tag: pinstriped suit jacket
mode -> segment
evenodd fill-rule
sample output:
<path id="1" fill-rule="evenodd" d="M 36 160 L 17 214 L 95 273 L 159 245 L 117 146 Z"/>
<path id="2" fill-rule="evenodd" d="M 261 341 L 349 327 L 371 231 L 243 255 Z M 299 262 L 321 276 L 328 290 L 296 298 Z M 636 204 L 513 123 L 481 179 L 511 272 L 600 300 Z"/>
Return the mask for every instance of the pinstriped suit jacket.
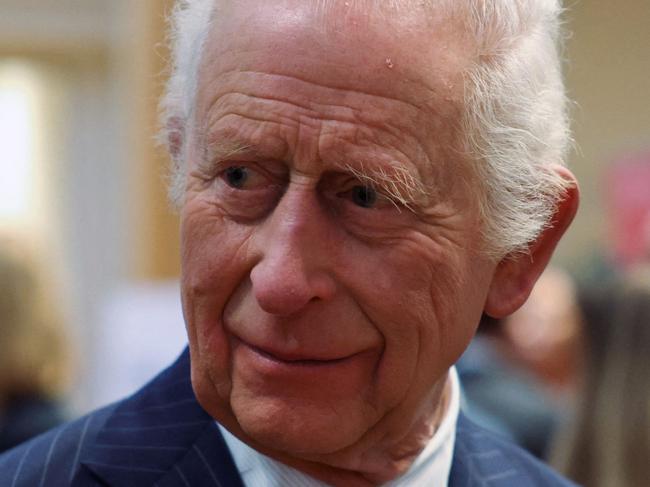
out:
<path id="1" fill-rule="evenodd" d="M 189 355 L 187 349 L 176 362 L 133 396 L 44 434 L 0 456 L 0 487 L 86 487 L 90 486 L 137 487 L 151 486 L 168 487 L 201 487 L 205 486 L 240 487 L 242 483 L 228 449 L 214 421 L 197 403 L 190 382 Z M 479 487 L 566 486 L 572 485 L 519 449 L 475 426 L 460 415 L 454 459 L 449 483 L 451 487 Z"/>

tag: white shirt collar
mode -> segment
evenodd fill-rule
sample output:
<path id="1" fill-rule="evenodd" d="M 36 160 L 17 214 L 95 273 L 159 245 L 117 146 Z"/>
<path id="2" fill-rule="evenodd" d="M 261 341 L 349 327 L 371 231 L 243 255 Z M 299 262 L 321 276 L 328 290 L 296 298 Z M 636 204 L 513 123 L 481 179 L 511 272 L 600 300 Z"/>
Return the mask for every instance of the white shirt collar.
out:
<path id="1" fill-rule="evenodd" d="M 409 469 L 401 476 L 386 484 L 385 487 L 403 487 L 417 485 L 447 485 L 453 459 L 456 429 L 460 408 L 460 393 L 459 380 L 454 366 L 448 371 L 451 387 L 451 396 L 448 408 L 440 426 L 427 445 Z M 229 448 L 244 484 L 247 487 L 284 487 L 288 485 L 306 487 L 326 487 L 326 484 L 260 453 L 241 441 L 220 425 L 218 425 Z"/>

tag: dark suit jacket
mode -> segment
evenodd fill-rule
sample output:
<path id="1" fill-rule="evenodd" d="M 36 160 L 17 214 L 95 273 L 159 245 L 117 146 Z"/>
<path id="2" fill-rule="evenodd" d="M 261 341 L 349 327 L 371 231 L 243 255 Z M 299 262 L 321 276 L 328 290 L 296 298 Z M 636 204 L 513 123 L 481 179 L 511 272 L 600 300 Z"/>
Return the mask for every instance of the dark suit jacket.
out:
<path id="1" fill-rule="evenodd" d="M 11 397 L 3 406 L 3 410 L 0 416 L 0 453 L 10 449 L 32 438 L 65 422 L 66 418 L 60 405 L 57 401 L 35 394 L 27 394 Z"/>
<path id="2" fill-rule="evenodd" d="M 199 487 L 206 486 L 239 487 L 242 483 L 229 451 L 214 421 L 197 403 L 190 382 L 189 354 L 186 350 L 176 362 L 133 396 L 42 435 L 0 456 L 0 486 L 5 487 L 84 487 L 88 486 L 141 487 L 145 486 L 174 487 Z M 491 487 L 566 486 L 572 485 L 518 448 L 477 427 L 461 415 L 458 425 L 454 458 L 449 485 L 453 487 L 487 486 Z"/>

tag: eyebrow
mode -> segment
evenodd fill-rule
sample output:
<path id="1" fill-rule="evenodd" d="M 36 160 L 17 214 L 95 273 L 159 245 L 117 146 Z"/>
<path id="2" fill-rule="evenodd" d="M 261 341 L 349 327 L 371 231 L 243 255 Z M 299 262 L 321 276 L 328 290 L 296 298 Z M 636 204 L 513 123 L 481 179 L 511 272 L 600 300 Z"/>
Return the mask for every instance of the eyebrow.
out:
<path id="1" fill-rule="evenodd" d="M 248 155 L 252 152 L 252 145 L 229 139 L 223 139 L 217 142 L 208 142 L 204 147 L 202 156 L 199 164 L 202 168 L 207 169 L 215 165 L 216 163 L 230 159 L 236 156 L 244 154 Z"/>
<path id="2" fill-rule="evenodd" d="M 271 159 L 284 160 L 287 152 L 286 142 L 280 139 L 272 140 L 266 138 L 261 142 L 250 142 L 246 137 L 239 134 L 237 130 L 226 128 L 211 133 L 207 130 L 203 132 L 202 141 L 203 149 L 200 163 L 200 167 L 207 169 L 211 168 L 220 163 L 239 156 L 257 159 Z"/>

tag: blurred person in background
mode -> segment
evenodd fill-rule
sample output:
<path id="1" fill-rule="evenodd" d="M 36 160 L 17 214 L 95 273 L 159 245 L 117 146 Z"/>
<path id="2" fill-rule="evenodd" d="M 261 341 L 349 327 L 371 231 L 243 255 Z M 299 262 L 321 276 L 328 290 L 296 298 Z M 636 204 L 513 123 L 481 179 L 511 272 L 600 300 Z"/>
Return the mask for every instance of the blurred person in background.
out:
<path id="1" fill-rule="evenodd" d="M 504 337 L 508 345 L 504 347 L 509 359 L 520 367 L 530 371 L 543 384 L 550 395 L 561 401 L 574 389 L 578 366 L 581 342 L 581 315 L 578 303 L 577 289 L 572 277 L 564 270 L 558 267 L 548 267 L 540 277 L 526 303 L 518 310 L 504 320 Z"/>
<path id="2" fill-rule="evenodd" d="M 458 363 L 458 369 L 462 384 L 468 415 L 483 426 L 509 438 L 539 458 L 546 458 L 556 426 L 566 412 L 576 377 L 580 346 L 580 318 L 575 287 L 569 274 L 557 267 L 549 267 L 540 277 L 526 303 L 513 314 L 503 319 L 497 320 L 484 315 L 476 336 Z"/>
<path id="3" fill-rule="evenodd" d="M 35 259 L 14 241 L 2 237 L 0 241 L 0 452 L 8 449 L 63 422 L 66 418 L 60 401 L 69 381 L 70 360 L 61 312 L 57 309 L 56 292 L 47 287 Z"/>
<path id="4" fill-rule="evenodd" d="M 575 416 L 559 429 L 557 441 L 552 454 L 552 462 L 558 469 L 577 482 L 588 487 L 641 487 L 650 485 L 650 280 L 634 277 L 604 288 L 591 288 L 581 293 L 580 304 L 584 318 L 584 352 L 581 377 L 576 402 Z"/>

